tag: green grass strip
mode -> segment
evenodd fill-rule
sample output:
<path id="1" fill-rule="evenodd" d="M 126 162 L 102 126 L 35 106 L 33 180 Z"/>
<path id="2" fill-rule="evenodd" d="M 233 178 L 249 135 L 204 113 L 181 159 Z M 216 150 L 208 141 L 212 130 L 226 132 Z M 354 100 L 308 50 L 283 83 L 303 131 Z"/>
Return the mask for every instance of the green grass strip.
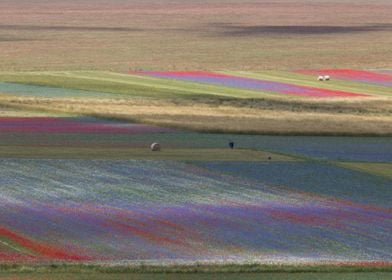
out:
<path id="1" fill-rule="evenodd" d="M 89 71 L 70 71 L 68 72 L 33 72 L 11 73 L 0 73 L 0 81 L 25 84 L 56 87 L 100 92 L 126 95 L 130 96 L 167 98 L 180 97 L 196 97 L 206 95 L 212 97 L 253 98 L 260 98 L 273 95 L 273 93 L 240 89 L 192 82 L 169 79 L 162 79 L 144 76 L 123 74 L 109 72 Z"/>
<path id="2" fill-rule="evenodd" d="M 32 273 L 36 272 L 45 273 L 133 273 L 226 273 L 334 273 L 355 273 L 378 272 L 392 272 L 392 264 L 379 265 L 365 264 L 367 265 L 355 264 L 300 264 L 296 265 L 282 264 L 217 264 L 165 265 L 153 265 L 140 263 L 136 264 L 125 264 L 121 265 L 111 264 L 81 264 L 59 263 L 51 263 L 47 264 L 6 264 L 0 265 L 0 272 L 17 272 Z"/>
<path id="3" fill-rule="evenodd" d="M 344 167 L 355 170 L 365 172 L 376 175 L 386 177 L 392 179 L 392 163 L 375 163 L 355 162 L 341 162 L 337 164 Z"/>
<path id="4" fill-rule="evenodd" d="M 3 252 L 5 251 L 6 252 L 14 253 L 24 255 L 29 255 L 33 256 L 34 254 L 33 252 L 22 246 L 18 244 L 7 238 L 1 237 L 0 238 L 0 251 Z"/>
<path id="5" fill-rule="evenodd" d="M 119 159 L 158 160 L 170 160 L 213 161 L 291 161 L 296 159 L 287 156 L 269 152 L 241 149 L 195 149 L 173 148 L 164 148 L 160 151 L 153 152 L 148 148 L 126 148 L 90 147 L 41 147 L 19 146 L 0 146 L 0 158 L 32 158 L 55 159 Z"/>

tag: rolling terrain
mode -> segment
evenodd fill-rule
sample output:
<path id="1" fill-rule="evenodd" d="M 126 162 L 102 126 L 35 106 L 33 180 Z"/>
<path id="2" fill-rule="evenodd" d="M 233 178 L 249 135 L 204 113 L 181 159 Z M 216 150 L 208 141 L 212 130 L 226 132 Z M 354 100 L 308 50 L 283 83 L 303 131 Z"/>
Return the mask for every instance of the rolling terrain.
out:
<path id="1" fill-rule="evenodd" d="M 391 75 L 368 71 L 374 83 L 341 79 L 332 75 L 332 81 L 320 82 L 312 75 L 284 71 L 250 72 L 239 71 L 235 72 L 139 72 L 123 73 L 92 71 L 49 71 L 47 72 L 0 72 L 0 105 L 5 108 L 86 115 L 110 119 L 121 119 L 163 126 L 209 132 L 303 135 L 392 135 L 392 93 L 390 85 Z"/>
<path id="2" fill-rule="evenodd" d="M 392 56 L 392 38 L 391 1 L 317 0 L 191 0 L 110 0 L 52 1 L 2 0 L 0 7 L 0 278 L 16 279 L 122 279 L 174 279 L 235 279 L 264 277 L 274 279 L 390 279 L 392 270 Z M 153 153 L 149 146 L 159 142 L 161 150 Z"/>
<path id="3" fill-rule="evenodd" d="M 79 262 L 84 263 L 148 262 L 164 264 L 168 262 L 191 264 L 196 262 L 219 263 L 223 259 L 231 263 L 253 262 L 271 264 L 365 263 L 369 265 L 392 262 L 390 213 L 391 205 L 391 177 L 378 170 L 392 168 L 392 143 L 389 137 L 375 138 L 272 136 L 205 134 L 116 121 L 105 121 L 92 118 L 58 117 L 0 117 L 1 142 L 0 161 L 2 168 L 0 230 L 1 250 L 0 261 L 7 263 Z M 149 151 L 149 144 L 156 141 L 162 144 L 163 150 L 159 152 Z M 229 140 L 237 144 L 233 151 L 226 147 Z"/>

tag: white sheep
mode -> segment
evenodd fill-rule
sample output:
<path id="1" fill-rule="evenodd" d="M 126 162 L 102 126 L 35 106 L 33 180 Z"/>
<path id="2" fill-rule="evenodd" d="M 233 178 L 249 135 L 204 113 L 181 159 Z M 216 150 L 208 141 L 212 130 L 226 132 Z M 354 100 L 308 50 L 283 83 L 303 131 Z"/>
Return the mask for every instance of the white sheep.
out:
<path id="1" fill-rule="evenodd" d="M 325 75 L 324 78 L 325 81 L 329 81 L 330 80 L 330 76 L 329 75 Z"/>
<path id="2" fill-rule="evenodd" d="M 152 143 L 150 147 L 151 151 L 160 151 L 161 149 L 161 147 L 159 143 Z"/>
<path id="3" fill-rule="evenodd" d="M 318 79 L 316 80 L 320 81 L 324 81 L 324 76 L 318 76 Z"/>

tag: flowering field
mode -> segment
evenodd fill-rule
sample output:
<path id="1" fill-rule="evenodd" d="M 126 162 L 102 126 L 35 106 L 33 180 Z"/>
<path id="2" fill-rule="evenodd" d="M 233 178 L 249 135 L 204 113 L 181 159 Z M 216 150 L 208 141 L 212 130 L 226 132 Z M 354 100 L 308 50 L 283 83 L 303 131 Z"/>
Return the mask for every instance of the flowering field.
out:
<path id="1" fill-rule="evenodd" d="M 386 177 L 373 175 L 364 171 L 347 169 L 332 162 L 313 161 L 311 157 L 323 155 L 333 159 L 332 146 L 359 145 L 346 151 L 346 159 L 390 160 L 388 152 L 391 143 L 389 138 L 359 138 L 356 145 L 348 138 L 327 138 L 205 134 L 179 131 L 151 126 L 99 120 L 92 118 L 9 118 L 0 118 L 0 169 L 0 263 L 44 263 L 49 261 L 106 262 L 151 260 L 164 263 L 170 261 L 182 262 L 205 261 L 235 262 L 252 261 L 284 263 L 334 261 L 350 262 L 367 261 L 392 261 L 391 180 Z M 103 155 L 96 155 L 83 159 L 77 159 L 78 147 L 89 147 L 105 153 L 105 147 L 122 147 L 119 153 L 136 153 L 132 149 L 144 145 L 139 160 L 101 159 Z M 163 148 L 162 159 L 143 160 L 143 153 L 149 153 L 147 146 L 157 138 Z M 292 145 L 292 153 L 302 153 L 311 158 L 296 160 L 286 155 L 284 147 Z M 47 153 L 48 147 L 54 147 L 58 155 L 54 160 Z M 384 150 L 383 158 L 370 157 L 376 149 Z M 16 158 L 18 150 L 33 150 L 22 158 Z M 233 152 L 226 147 L 229 140 L 237 144 Z M 281 154 L 269 154 L 269 160 L 262 149 L 273 150 Z M 65 154 L 70 148 L 76 149 L 70 159 Z M 165 149 L 176 153 L 167 155 Z M 15 148 L 15 155 L 9 152 Z"/>
<path id="2" fill-rule="evenodd" d="M 83 117 L 0 117 L 0 263 L 45 263 L 53 261 L 80 262 L 127 262 L 152 261 L 160 263 L 174 262 L 241 262 L 252 261 L 282 263 L 336 261 L 345 262 L 392 261 L 392 249 L 391 178 L 367 172 L 365 164 L 359 170 L 352 170 L 350 165 L 340 165 L 329 160 L 391 161 L 391 138 L 359 138 L 339 137 L 334 138 L 312 137 L 290 137 L 193 133 L 157 127 Z M 157 140 L 164 149 L 151 158 L 148 146 Z M 235 150 L 230 150 L 226 144 L 234 140 Z M 94 151 L 83 158 L 86 149 Z"/>
<path id="3" fill-rule="evenodd" d="M 291 189 L 301 192 L 315 193 L 318 195 L 327 197 L 334 199 L 342 200 L 388 208 L 392 207 L 391 201 L 392 201 L 391 179 L 379 176 L 373 176 L 367 173 L 349 169 L 341 168 L 333 164 L 308 161 L 300 162 L 275 162 L 271 163 L 259 162 L 197 162 L 195 165 L 223 174 L 228 174 L 242 178 L 245 180 L 253 180 L 264 183 L 271 186 L 286 186 Z M 284 176 L 280 176 L 283 171 Z M 364 167 L 363 171 L 367 170 Z"/>
<path id="4" fill-rule="evenodd" d="M 213 98 L 219 97 L 244 98 L 261 98 L 282 96 L 291 97 L 356 97 L 386 95 L 390 94 L 390 86 L 374 83 L 360 84 L 353 82 L 354 78 L 363 79 L 369 76 L 375 81 L 382 81 L 387 82 L 391 75 L 383 73 L 354 70 L 344 70 L 351 73 L 348 79 L 341 79 L 339 84 L 335 82 L 340 70 L 334 70 L 337 74 L 329 73 L 335 79 L 328 83 L 317 82 L 314 78 L 308 79 L 310 74 L 317 76 L 318 74 L 312 70 L 305 70 L 306 75 L 285 71 L 266 71 L 260 72 L 238 71 L 211 72 L 195 71 L 163 71 L 159 72 L 143 71 L 132 71 L 127 74 L 111 72 L 91 71 L 61 71 L 39 72 L 14 72 L 0 73 L 0 93 L 11 95 L 47 98 L 113 98 L 117 99 L 137 96 L 150 97 L 197 97 L 203 95 Z"/>
<path id="5" fill-rule="evenodd" d="M 391 20 L 392 0 L 319 0 L 240 1 L 170 0 L 67 0 L 0 0 L 0 278 L 90 278 L 140 278 L 136 275 L 120 275 L 133 269 L 158 268 L 165 272 L 139 276 L 144 279 L 182 278 L 178 274 L 166 275 L 166 269 L 177 272 L 234 268 L 231 272 L 257 269 L 291 273 L 296 276 L 274 274 L 270 279 L 299 278 L 305 272 L 340 268 L 340 274 L 330 273 L 325 277 L 315 274 L 306 274 L 305 279 L 374 278 L 390 279 L 392 270 L 392 83 Z M 260 275 L 220 274 L 216 278 L 259 279 Z M 214 278 L 212 274 L 200 273 L 189 278 Z M 317 75 L 330 75 L 329 82 L 317 80 Z M 346 269 L 363 274 L 346 277 Z M 160 144 L 160 151 L 151 151 L 154 141 Z M 24 272 L 13 277 L 13 271 Z"/>
<path id="6" fill-rule="evenodd" d="M 166 72 L 140 72 L 135 74 L 147 75 L 158 78 L 164 78 L 181 80 L 218 85 L 223 86 L 265 91 L 274 93 L 312 97 L 354 97 L 367 96 L 364 94 L 355 93 L 335 90 L 329 90 L 304 86 L 300 86 L 286 83 L 240 77 L 210 72 L 201 72 L 191 71 L 187 72 L 168 71 Z"/>
<path id="7" fill-rule="evenodd" d="M 215 134 L 199 133 L 169 129 L 155 126 L 125 123 L 121 122 L 101 120 L 90 118 L 63 118 L 36 117 L 28 118 L 2 117 L 0 121 L 0 141 L 3 146 L 30 147 L 67 147 L 116 148 L 128 149 L 137 148 L 148 148 L 151 143 L 156 142 L 161 143 L 164 149 L 227 149 L 229 141 L 234 141 L 237 148 L 262 151 L 268 151 L 302 157 L 313 158 L 321 160 L 348 161 L 375 162 L 392 162 L 392 141 L 390 137 L 323 137 L 301 136 L 273 136 L 253 135 Z"/>
<path id="8" fill-rule="evenodd" d="M 392 76 L 389 72 L 384 73 L 380 73 L 375 71 L 370 71 L 347 69 L 322 69 L 318 70 L 301 70 L 296 72 L 304 74 L 323 75 L 329 75 L 333 79 L 337 79 L 353 81 L 357 82 L 373 84 L 388 87 L 392 87 Z"/>
<path id="9" fill-rule="evenodd" d="M 279 262 L 311 261 L 316 262 L 325 260 L 342 261 L 392 261 L 392 218 L 389 205 L 360 203 L 347 199 L 336 199 L 333 191 L 330 196 L 310 191 L 298 190 L 286 185 L 277 186 L 267 183 L 262 179 L 246 178 L 230 173 L 230 167 L 226 170 L 227 174 L 189 163 L 170 161 L 33 160 L 25 159 L 1 159 L 0 164 L 2 169 L 0 207 L 0 218 L 1 262 L 35 261 L 42 262 L 53 260 L 80 261 L 158 260 L 163 262 L 168 260 L 187 261 L 240 261 L 251 260 Z"/>
<path id="10" fill-rule="evenodd" d="M 92 118 L 72 118 L 40 117 L 0 117 L 0 132 L 5 133 L 107 133 L 111 134 L 115 133 L 136 134 L 154 133 L 173 132 L 175 131 L 171 129 L 139 124 L 133 124 L 99 120 Z"/>

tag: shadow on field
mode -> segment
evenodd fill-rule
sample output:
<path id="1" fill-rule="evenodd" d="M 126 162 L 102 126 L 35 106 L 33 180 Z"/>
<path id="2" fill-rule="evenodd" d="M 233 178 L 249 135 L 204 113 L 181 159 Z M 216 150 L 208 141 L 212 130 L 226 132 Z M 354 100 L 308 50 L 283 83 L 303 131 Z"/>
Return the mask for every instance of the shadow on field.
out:
<path id="1" fill-rule="evenodd" d="M 22 37 L 6 36 L 0 36 L 0 42 L 16 42 L 27 41 L 31 41 L 31 39 Z"/>
<path id="2" fill-rule="evenodd" d="M 143 29 L 123 27 L 111 27 L 89 26 L 61 26 L 39 25 L 6 25 L 2 24 L 4 25 L 0 25 L 0 30 L 23 31 L 68 31 L 97 32 L 134 32 L 143 31 Z"/>
<path id="3" fill-rule="evenodd" d="M 90 26 L 44 25 L 18 25 L 0 24 L 0 31 L 49 31 L 88 32 L 136 32 L 149 31 L 153 32 L 165 30 L 165 31 L 188 32 L 197 32 L 209 30 L 212 32 L 215 31 L 224 36 L 250 36 L 268 34 L 325 34 L 354 33 L 367 32 L 392 31 L 392 24 L 352 26 L 335 26 L 303 25 L 261 26 L 248 26 L 236 25 L 229 23 L 215 23 L 206 28 L 166 28 L 162 29 L 160 28 L 154 29 L 135 28 L 120 26 L 116 27 L 98 26 Z M 4 38 L 0 37 L 0 41 L 19 41 L 8 36 Z"/>
<path id="4" fill-rule="evenodd" d="M 216 24 L 215 27 L 221 28 L 220 34 L 227 36 L 246 36 L 268 34 L 329 34 L 350 33 L 369 32 L 388 31 L 392 31 L 392 24 L 374 25 L 352 26 L 319 26 L 313 25 L 305 26 L 307 25 L 273 26 L 246 26 L 234 25 L 225 23 L 223 24 Z"/>

